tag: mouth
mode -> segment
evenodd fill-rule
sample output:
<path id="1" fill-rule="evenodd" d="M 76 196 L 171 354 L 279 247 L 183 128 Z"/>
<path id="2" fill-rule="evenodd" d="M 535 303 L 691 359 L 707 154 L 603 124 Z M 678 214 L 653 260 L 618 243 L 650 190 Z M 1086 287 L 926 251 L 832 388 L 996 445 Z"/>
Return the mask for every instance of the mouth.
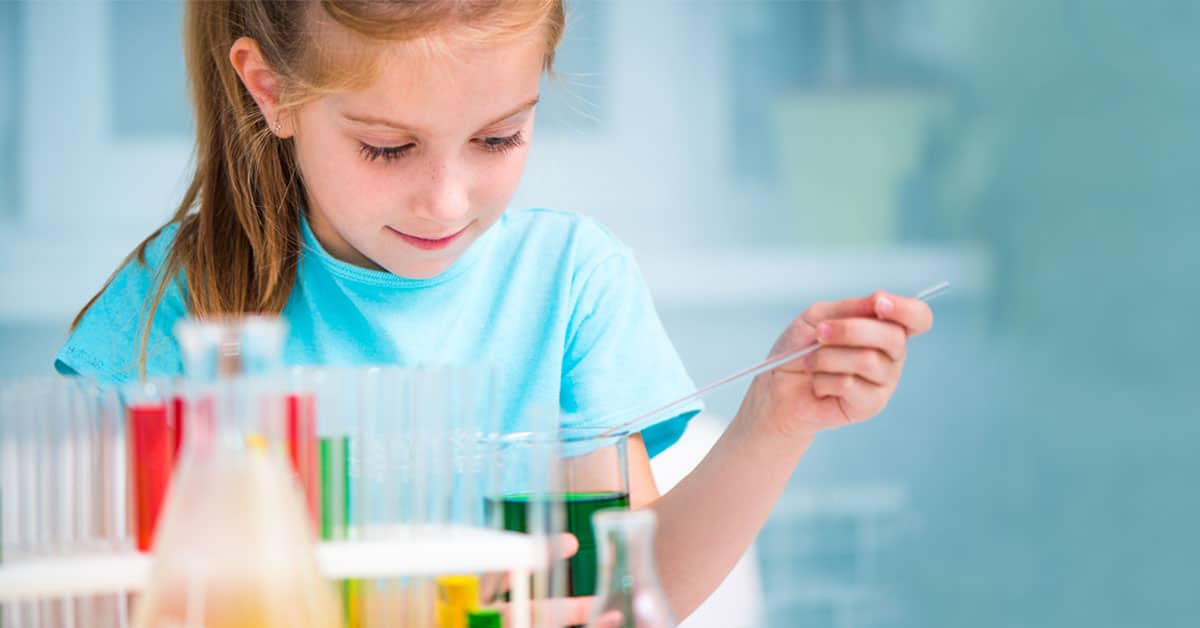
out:
<path id="1" fill-rule="evenodd" d="M 406 233 L 393 228 L 389 226 L 387 229 L 402 240 L 415 247 L 424 250 L 438 250 L 443 249 L 449 246 L 454 242 L 466 231 L 467 226 L 454 233 L 446 236 L 438 237 L 424 237 Z"/>

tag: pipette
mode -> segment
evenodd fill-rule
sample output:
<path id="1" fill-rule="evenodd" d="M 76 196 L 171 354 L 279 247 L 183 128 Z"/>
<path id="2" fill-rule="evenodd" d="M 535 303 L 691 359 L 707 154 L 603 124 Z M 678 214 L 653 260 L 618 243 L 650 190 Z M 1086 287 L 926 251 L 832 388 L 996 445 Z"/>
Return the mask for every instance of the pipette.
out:
<path id="1" fill-rule="evenodd" d="M 797 350 L 783 355 L 769 357 L 765 360 L 699 388 L 684 396 L 604 431 L 602 437 L 622 432 L 651 418 L 681 406 L 727 384 L 745 377 L 756 375 L 803 357 L 819 349 L 821 345 L 815 342 Z M 947 292 L 950 287 L 949 281 L 941 281 L 916 294 L 914 298 L 927 302 Z"/>

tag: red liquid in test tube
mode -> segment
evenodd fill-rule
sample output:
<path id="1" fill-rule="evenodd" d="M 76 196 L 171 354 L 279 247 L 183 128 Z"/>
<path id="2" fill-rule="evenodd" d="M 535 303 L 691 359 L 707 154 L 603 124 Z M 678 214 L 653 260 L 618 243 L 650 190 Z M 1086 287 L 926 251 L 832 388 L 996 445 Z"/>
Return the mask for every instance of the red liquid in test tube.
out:
<path id="1" fill-rule="evenodd" d="M 176 435 L 173 422 L 168 415 L 167 405 L 160 403 L 140 403 L 129 408 L 129 430 L 132 453 L 133 491 L 133 506 L 137 548 L 142 551 L 148 551 L 152 544 L 155 528 L 169 484 L 175 457 Z"/>
<path id="2" fill-rule="evenodd" d="M 185 399 L 181 396 L 176 396 L 171 400 L 173 413 L 170 418 L 174 429 L 174 434 L 172 454 L 174 461 L 179 462 L 184 433 Z"/>
<path id="3" fill-rule="evenodd" d="M 285 400 L 286 429 L 289 455 L 294 469 L 300 482 L 315 530 L 320 530 L 321 496 L 318 442 L 316 430 L 316 401 L 314 395 L 305 393 L 287 394 Z"/>

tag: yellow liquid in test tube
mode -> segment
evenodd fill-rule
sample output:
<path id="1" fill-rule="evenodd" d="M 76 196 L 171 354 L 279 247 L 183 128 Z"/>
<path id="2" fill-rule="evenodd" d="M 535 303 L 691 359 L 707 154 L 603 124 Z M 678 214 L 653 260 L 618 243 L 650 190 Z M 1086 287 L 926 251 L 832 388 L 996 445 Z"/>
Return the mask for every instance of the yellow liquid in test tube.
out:
<path id="1" fill-rule="evenodd" d="M 437 615 L 439 628 L 467 628 L 467 615 L 479 607 L 479 577 L 471 575 L 453 575 L 440 577 L 436 580 L 437 588 Z"/>

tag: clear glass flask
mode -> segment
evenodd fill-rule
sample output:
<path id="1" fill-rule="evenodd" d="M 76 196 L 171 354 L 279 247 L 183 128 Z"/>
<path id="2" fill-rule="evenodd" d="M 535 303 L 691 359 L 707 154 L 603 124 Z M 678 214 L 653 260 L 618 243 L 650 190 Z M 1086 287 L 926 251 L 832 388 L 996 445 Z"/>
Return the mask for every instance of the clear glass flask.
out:
<path id="1" fill-rule="evenodd" d="M 594 514 L 593 523 L 600 552 L 597 599 L 589 619 L 588 628 L 675 628 L 678 624 L 657 574 L 654 556 L 654 539 L 656 518 L 652 510 L 621 511 L 617 510 L 604 510 Z"/>
<path id="2" fill-rule="evenodd" d="M 133 622 L 136 628 L 169 626 L 219 628 L 249 626 L 269 628 L 342 626 L 342 614 L 333 586 L 320 575 L 313 551 L 315 533 L 289 455 L 286 389 L 278 372 L 283 322 L 257 318 L 242 326 L 235 318 L 217 322 L 189 321 L 178 328 L 188 370 L 184 408 L 184 433 L 182 457 L 168 493 L 154 543 L 151 583 L 138 601 Z"/>

